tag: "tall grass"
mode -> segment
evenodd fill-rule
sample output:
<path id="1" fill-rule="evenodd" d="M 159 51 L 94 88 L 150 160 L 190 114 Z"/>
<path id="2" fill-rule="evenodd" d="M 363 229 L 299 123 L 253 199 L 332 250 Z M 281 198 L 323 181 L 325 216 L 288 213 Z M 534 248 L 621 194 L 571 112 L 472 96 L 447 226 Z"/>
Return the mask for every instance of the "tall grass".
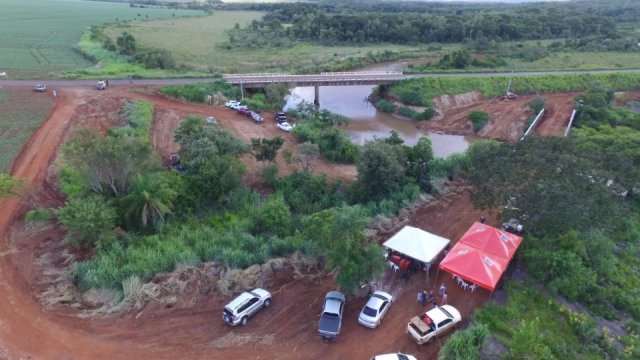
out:
<path id="1" fill-rule="evenodd" d="M 295 239 L 265 238 L 255 236 L 249 233 L 250 222 L 234 220 L 226 225 L 226 230 L 217 230 L 208 225 L 186 225 L 168 229 L 161 234 L 145 236 L 130 236 L 124 244 L 118 243 L 107 249 L 100 250 L 95 258 L 76 264 L 75 278 L 81 289 L 86 290 L 91 288 L 108 287 L 120 289 L 124 280 L 132 276 L 137 276 L 143 281 L 148 281 L 157 273 L 173 271 L 178 265 L 192 265 L 204 261 L 219 261 L 233 268 L 245 268 L 251 265 L 263 263 L 271 257 L 292 253 L 297 249 Z"/>

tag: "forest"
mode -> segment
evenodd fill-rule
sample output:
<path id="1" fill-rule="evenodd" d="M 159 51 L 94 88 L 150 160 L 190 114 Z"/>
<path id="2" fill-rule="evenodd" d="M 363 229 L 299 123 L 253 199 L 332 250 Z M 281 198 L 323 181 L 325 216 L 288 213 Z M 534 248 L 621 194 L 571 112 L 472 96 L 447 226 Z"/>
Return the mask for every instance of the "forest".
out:
<path id="1" fill-rule="evenodd" d="M 628 1 L 620 2 L 587 1 L 583 2 L 504 5 L 498 8 L 489 5 L 389 2 L 380 3 L 372 2 L 343 3 L 339 2 L 305 3 L 289 4 L 285 6 L 272 4 L 220 5 L 220 9 L 248 9 L 269 11 L 261 21 L 255 21 L 245 28 L 237 27 L 230 32 L 231 42 L 241 40 L 245 41 L 263 34 L 263 47 L 272 44 L 274 39 L 288 39 L 292 41 L 304 41 L 323 44 L 367 44 L 378 43 L 409 44 L 456 43 L 475 41 L 511 41 L 522 40 L 599 38 L 616 39 L 625 36 L 618 28 L 619 23 L 636 22 L 640 13 L 640 3 Z"/>

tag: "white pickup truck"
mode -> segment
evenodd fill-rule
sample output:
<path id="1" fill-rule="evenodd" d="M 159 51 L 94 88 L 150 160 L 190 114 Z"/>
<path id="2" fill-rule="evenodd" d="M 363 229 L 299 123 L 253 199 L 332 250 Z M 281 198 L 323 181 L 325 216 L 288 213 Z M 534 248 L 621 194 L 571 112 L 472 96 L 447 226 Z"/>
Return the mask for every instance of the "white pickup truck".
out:
<path id="1" fill-rule="evenodd" d="M 461 320 L 461 316 L 458 310 L 448 304 L 443 306 L 438 306 L 422 315 L 413 317 L 409 322 L 407 328 L 408 335 L 420 345 L 425 343 L 429 343 L 437 337 L 445 334 L 454 329 Z"/>

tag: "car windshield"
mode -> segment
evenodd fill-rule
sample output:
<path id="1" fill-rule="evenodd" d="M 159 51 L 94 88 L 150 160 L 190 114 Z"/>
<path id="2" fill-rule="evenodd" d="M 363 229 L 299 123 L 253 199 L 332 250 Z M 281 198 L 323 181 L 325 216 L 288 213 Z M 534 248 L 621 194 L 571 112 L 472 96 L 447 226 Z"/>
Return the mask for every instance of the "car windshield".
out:
<path id="1" fill-rule="evenodd" d="M 377 314 L 377 310 L 371 308 L 367 306 L 366 305 L 362 312 L 366 315 L 371 317 L 375 317 Z"/>
<path id="2" fill-rule="evenodd" d="M 398 358 L 398 360 L 407 360 L 409 359 L 406 355 L 402 354 L 397 354 Z"/>

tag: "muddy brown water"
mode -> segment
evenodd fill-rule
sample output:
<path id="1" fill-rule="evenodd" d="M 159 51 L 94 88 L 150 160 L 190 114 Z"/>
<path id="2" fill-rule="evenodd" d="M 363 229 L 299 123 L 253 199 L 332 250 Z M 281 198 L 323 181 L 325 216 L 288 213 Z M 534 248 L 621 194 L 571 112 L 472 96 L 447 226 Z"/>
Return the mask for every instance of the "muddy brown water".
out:
<path id="1" fill-rule="evenodd" d="M 420 138 L 425 136 L 430 138 L 435 157 L 445 157 L 452 154 L 465 151 L 469 144 L 463 136 L 423 132 L 417 128 L 412 121 L 387 114 L 377 110 L 366 98 L 372 93 L 373 87 L 369 85 L 361 86 L 320 86 L 320 108 L 352 119 L 346 129 L 355 143 L 362 144 L 366 141 L 378 138 L 387 138 L 393 130 L 404 140 L 406 145 L 412 146 L 416 144 Z M 297 87 L 292 89 L 286 99 L 285 109 L 295 108 L 301 101 L 314 102 L 314 87 Z"/>

